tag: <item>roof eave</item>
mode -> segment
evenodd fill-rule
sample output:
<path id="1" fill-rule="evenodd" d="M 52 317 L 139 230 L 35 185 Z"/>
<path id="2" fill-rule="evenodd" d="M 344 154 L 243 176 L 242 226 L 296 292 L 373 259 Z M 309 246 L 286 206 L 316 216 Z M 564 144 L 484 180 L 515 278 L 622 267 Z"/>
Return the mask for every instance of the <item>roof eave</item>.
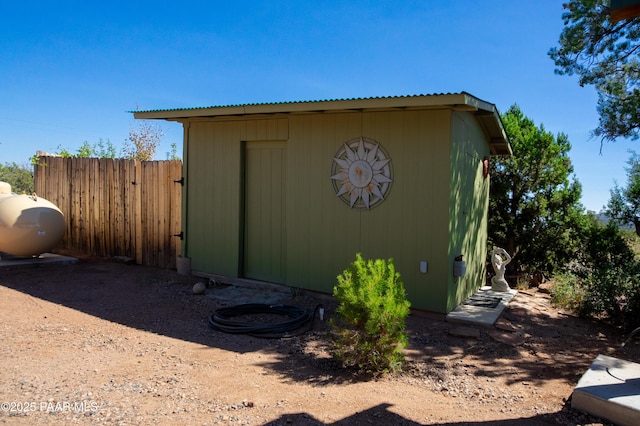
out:
<path id="1" fill-rule="evenodd" d="M 327 112 L 387 110 L 400 109 L 449 108 L 457 110 L 474 112 L 490 140 L 491 155 L 512 155 L 511 147 L 499 114 L 495 105 L 481 100 L 465 92 L 454 94 L 443 94 L 350 99 L 272 103 L 237 105 L 165 110 L 132 111 L 135 119 L 161 119 L 172 121 L 184 122 L 197 118 L 205 118 L 270 114 L 295 114 Z"/>
<path id="2" fill-rule="evenodd" d="M 131 111 L 136 119 L 186 120 L 190 118 L 248 115 L 263 114 L 325 112 L 347 110 L 364 110 L 394 108 L 409 108 L 466 105 L 475 107 L 489 105 L 485 102 L 465 93 L 455 94 L 425 95 L 393 97 L 383 97 L 356 99 L 309 101 L 274 103 L 254 104 L 163 110 Z"/>
<path id="3" fill-rule="evenodd" d="M 490 150 L 492 156 L 509 156 L 513 155 L 511 145 L 500 116 L 494 106 L 492 111 L 486 110 L 479 110 L 476 113 L 476 117 L 489 139 Z"/>

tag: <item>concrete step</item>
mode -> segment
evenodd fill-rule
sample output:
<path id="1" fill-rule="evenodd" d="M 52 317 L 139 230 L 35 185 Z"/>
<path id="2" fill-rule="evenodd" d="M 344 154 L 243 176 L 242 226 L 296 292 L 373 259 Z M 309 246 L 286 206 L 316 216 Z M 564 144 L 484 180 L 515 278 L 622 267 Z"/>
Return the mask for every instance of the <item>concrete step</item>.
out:
<path id="1" fill-rule="evenodd" d="M 485 286 L 476 291 L 473 296 L 468 299 L 471 303 L 467 304 L 464 302 L 458 306 L 446 316 L 446 321 L 451 322 L 487 326 L 492 326 L 496 321 L 513 297 L 517 294 L 517 290 L 512 289 L 506 292 L 498 292 L 491 290 L 491 286 Z M 497 303 L 493 306 L 486 306 L 484 303 L 474 304 L 474 300 L 479 300 L 481 301 L 495 299 Z"/>
<path id="2" fill-rule="evenodd" d="M 608 420 L 620 425 L 640 425 L 640 364 L 602 355 L 598 355 L 586 373 L 582 376 L 574 390 L 572 398 L 572 408 L 577 409 Z"/>

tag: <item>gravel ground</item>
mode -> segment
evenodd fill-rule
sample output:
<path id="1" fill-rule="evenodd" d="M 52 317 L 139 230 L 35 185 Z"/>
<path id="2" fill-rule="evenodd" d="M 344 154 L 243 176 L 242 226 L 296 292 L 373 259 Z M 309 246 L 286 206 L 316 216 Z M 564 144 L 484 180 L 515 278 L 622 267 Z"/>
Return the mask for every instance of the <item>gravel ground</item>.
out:
<path id="1" fill-rule="evenodd" d="M 268 339 L 218 332 L 209 327 L 207 319 L 215 309 L 274 296 L 283 303 L 313 310 L 318 303 L 324 304 L 328 318 L 336 306 L 329 296 L 301 293 L 243 292 L 228 298 L 228 286 L 210 287 L 204 297 L 190 291 L 199 278 L 181 276 L 172 271 L 124 264 L 102 259 L 83 258 L 77 265 L 0 269 L 0 403 L 0 424 L 212 425 L 217 424 L 260 425 L 348 425 L 388 424 L 475 425 L 608 424 L 601 419 L 570 409 L 570 398 L 576 382 L 599 353 L 634 361 L 640 359 L 640 344 L 633 342 L 620 349 L 621 331 L 577 318 L 552 307 L 546 294 L 532 290 L 518 293 L 493 328 L 462 327 L 416 311 L 406 321 L 410 342 L 406 350 L 407 364 L 403 375 L 374 379 L 355 377 L 340 369 L 327 352 L 326 321 L 315 320 L 313 330 L 292 338 Z"/>

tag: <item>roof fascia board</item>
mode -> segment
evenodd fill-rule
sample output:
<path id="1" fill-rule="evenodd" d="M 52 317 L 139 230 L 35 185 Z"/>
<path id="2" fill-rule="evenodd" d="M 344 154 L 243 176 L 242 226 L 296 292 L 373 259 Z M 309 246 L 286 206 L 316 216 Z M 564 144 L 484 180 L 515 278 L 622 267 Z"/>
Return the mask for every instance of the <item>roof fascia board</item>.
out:
<path id="1" fill-rule="evenodd" d="M 255 104 L 168 110 L 134 111 L 134 119 L 161 119 L 182 122 L 208 120 L 224 120 L 245 118 L 249 116 L 256 118 L 262 116 L 266 118 L 286 114 L 339 113 L 353 112 L 426 109 L 449 108 L 459 111 L 474 112 L 491 139 L 492 151 L 497 155 L 512 155 L 512 150 L 501 119 L 495 105 L 481 100 L 465 92 L 455 94 L 443 94 L 354 99 Z"/>
<path id="2" fill-rule="evenodd" d="M 393 109 L 398 108 L 406 109 L 410 108 L 445 107 L 480 109 L 495 112 L 494 106 L 465 93 L 459 94 L 428 95 L 418 96 L 337 100 L 324 101 L 260 104 L 167 110 L 143 111 L 133 111 L 135 119 L 186 119 L 194 117 L 207 117 L 237 115 L 271 114 L 280 113 L 307 113 L 336 111 L 382 109 L 389 108 Z"/>

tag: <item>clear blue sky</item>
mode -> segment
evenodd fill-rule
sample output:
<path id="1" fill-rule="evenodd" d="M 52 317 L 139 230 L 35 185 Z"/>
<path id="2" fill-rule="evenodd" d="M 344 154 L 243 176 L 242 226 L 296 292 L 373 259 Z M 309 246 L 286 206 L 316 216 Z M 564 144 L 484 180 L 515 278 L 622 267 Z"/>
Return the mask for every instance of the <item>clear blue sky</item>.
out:
<path id="1" fill-rule="evenodd" d="M 636 143 L 625 140 L 605 145 L 600 156 L 600 142 L 590 138 L 590 131 L 597 127 L 596 95 L 592 87 L 580 88 L 575 77 L 557 76 L 547 51 L 556 44 L 562 28 L 562 0 L 350 1 L 204 1 L 200 2 L 136 1 L 91 2 L 86 1 L 0 2 L 0 163 L 13 162 L 24 165 L 36 151 L 77 150 L 85 140 L 94 145 L 101 137 L 120 149 L 135 121 L 126 111 L 250 103 L 423 94 L 464 91 L 496 105 L 501 113 L 517 102 L 524 114 L 553 133 L 566 132 L 573 146 L 570 155 L 583 190 L 583 206 L 598 212 L 606 203 L 615 180 L 622 185 L 626 184 L 625 163 Z M 161 121 L 165 136 L 155 159 L 165 159 L 173 141 L 182 147 L 182 125 Z"/>

